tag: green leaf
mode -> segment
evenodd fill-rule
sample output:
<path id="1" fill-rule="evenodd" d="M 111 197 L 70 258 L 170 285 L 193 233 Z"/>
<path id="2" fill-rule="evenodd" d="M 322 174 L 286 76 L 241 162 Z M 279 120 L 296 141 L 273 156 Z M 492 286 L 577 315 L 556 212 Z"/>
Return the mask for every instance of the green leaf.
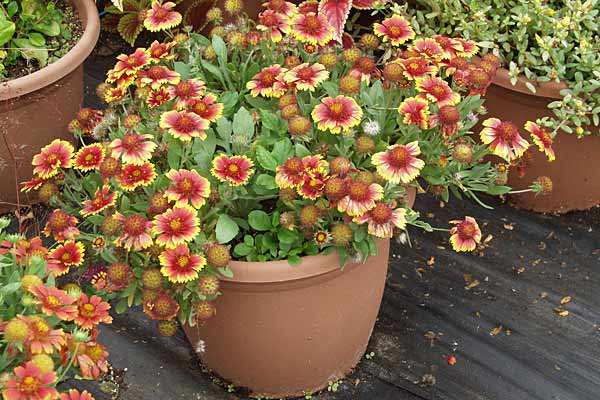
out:
<path id="1" fill-rule="evenodd" d="M 277 185 L 273 176 L 266 174 L 262 174 L 258 176 L 257 180 L 257 184 L 262 186 L 270 190 L 277 189 Z"/>
<path id="2" fill-rule="evenodd" d="M 13 47 L 17 47 L 23 57 L 28 60 L 34 59 L 37 60 L 40 66 L 44 66 L 47 64 L 48 56 L 48 50 L 44 47 L 34 45 L 27 39 L 19 38 L 21 39 L 13 39 L 12 41 Z"/>
<path id="3" fill-rule="evenodd" d="M 11 40 L 15 32 L 16 27 L 13 22 L 7 19 L 0 13 L 0 46 L 5 44 Z"/>
<path id="4" fill-rule="evenodd" d="M 233 272 L 228 266 L 223 268 L 218 268 L 218 270 L 221 274 L 222 275 L 228 278 L 232 278 L 233 276 Z"/>
<path id="5" fill-rule="evenodd" d="M 233 220 L 226 214 L 221 214 L 218 219 L 216 227 L 216 237 L 219 242 L 223 244 L 229 242 L 238 234 L 239 230 L 237 223 Z"/>
<path id="6" fill-rule="evenodd" d="M 274 156 L 270 153 L 263 147 L 259 145 L 256 150 L 257 159 L 260 165 L 267 170 L 271 171 L 275 171 L 278 163 Z"/>
<path id="7" fill-rule="evenodd" d="M 232 128 L 234 134 L 242 135 L 248 137 L 252 137 L 254 134 L 254 121 L 249 111 L 242 106 L 234 116 Z"/>
<path id="8" fill-rule="evenodd" d="M 54 37 L 60 35 L 61 31 L 60 24 L 56 21 L 49 21 L 51 22 L 35 24 L 33 27 L 33 29 L 47 36 Z"/>
<path id="9" fill-rule="evenodd" d="M 218 79 L 219 79 L 224 85 L 223 76 L 219 68 L 220 67 L 218 67 L 203 59 L 201 59 L 200 62 L 203 68 L 205 69 Z"/>
<path id="10" fill-rule="evenodd" d="M 297 266 L 299 265 L 301 261 L 301 257 L 300 257 L 297 255 L 292 255 L 288 256 L 288 263 L 293 266 Z"/>
<path id="11" fill-rule="evenodd" d="M 261 210 L 254 210 L 249 213 L 248 217 L 248 221 L 251 227 L 258 231 L 267 231 L 272 228 L 271 224 L 271 220 L 268 214 Z"/>
<path id="12" fill-rule="evenodd" d="M 277 236 L 280 242 L 283 243 L 290 244 L 294 242 L 297 238 L 298 237 L 296 233 L 285 228 L 279 228 L 278 231 Z"/>
<path id="13" fill-rule="evenodd" d="M 181 75 L 181 79 L 184 80 L 189 79 L 191 74 L 190 73 L 190 65 L 187 63 L 179 61 L 175 61 L 177 62 L 174 62 L 174 67 L 175 71 Z"/>
<path id="14" fill-rule="evenodd" d="M 119 301 L 116 306 L 115 309 L 118 314 L 122 314 L 127 310 L 128 306 L 127 299 L 125 298 Z"/>
<path id="15" fill-rule="evenodd" d="M 46 41 L 43 35 L 37 32 L 31 32 L 28 37 L 29 41 L 34 45 L 40 47 L 45 45 Z"/>
<path id="16" fill-rule="evenodd" d="M 252 251 L 252 247 L 245 243 L 238 243 L 234 248 L 234 255 L 243 257 L 249 255 Z"/>
<path id="17" fill-rule="evenodd" d="M 227 60 L 227 49 L 225 43 L 221 37 L 217 35 L 213 35 L 212 40 L 212 45 L 215 52 L 219 61 L 225 64 Z"/>
<path id="18" fill-rule="evenodd" d="M 181 158 L 182 152 L 182 148 L 180 142 L 176 140 L 171 141 L 167 155 L 167 160 L 170 168 L 174 169 L 178 169 L 180 165 Z"/>
<path id="19" fill-rule="evenodd" d="M 264 127 L 272 131 L 277 132 L 279 129 L 280 118 L 274 113 L 269 110 L 260 110 L 260 119 L 262 123 L 263 127 Z"/>

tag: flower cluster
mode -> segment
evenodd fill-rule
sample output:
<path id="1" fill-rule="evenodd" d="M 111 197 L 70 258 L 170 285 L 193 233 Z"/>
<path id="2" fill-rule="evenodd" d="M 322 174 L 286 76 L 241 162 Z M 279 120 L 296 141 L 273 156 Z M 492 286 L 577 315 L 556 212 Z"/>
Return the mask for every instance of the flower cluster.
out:
<path id="1" fill-rule="evenodd" d="M 27 240 L 19 235 L 5 235 L 1 230 L 8 225 L 8 220 L 0 218 L 0 260 L 3 266 L 2 282 L 3 295 L 0 301 L 0 350 L 3 371 L 0 375 L 0 390 L 5 400 L 34 399 L 79 399 L 94 400 L 87 391 L 81 393 L 73 389 L 66 393 L 59 394 L 57 385 L 75 374 L 86 379 L 97 379 L 108 370 L 107 358 L 108 354 L 104 346 L 97 342 L 98 325 L 111 323 L 112 319 L 108 313 L 110 306 L 96 295 L 88 296 L 72 283 L 61 289 L 54 286 L 53 251 L 44 247 L 39 237 Z"/>
<path id="2" fill-rule="evenodd" d="M 216 312 L 212 302 L 219 294 L 219 280 L 231 276 L 230 260 L 266 261 L 284 259 L 298 265 L 302 256 L 338 251 L 340 263 L 361 261 L 376 253 L 377 240 L 387 239 L 414 226 L 431 230 L 409 203 L 410 192 L 429 191 L 448 201 L 451 194 L 480 201 L 479 193 L 502 194 L 511 190 L 503 184 L 506 171 L 480 160 L 493 152 L 504 154 L 509 161 L 520 156 L 526 145 L 501 122 L 489 120 L 479 142 L 471 130 L 477 121 L 489 79 L 482 66 L 471 61 L 478 47 L 468 40 L 441 36 L 419 38 L 401 15 L 390 16 L 359 37 L 341 34 L 318 10 L 313 0 L 297 5 L 273 0 L 261 14 L 257 25 L 242 17 L 225 29 L 216 17 L 210 38 L 195 33 L 120 56 L 97 91 L 109 106 L 91 132 L 75 128 L 75 135 L 84 143 L 77 152 L 70 144 L 56 140 L 34 157 L 35 177 L 24 185 L 24 190 L 38 190 L 41 198 L 55 208 L 44 232 L 56 240 L 50 273 L 77 273 L 92 293 L 117 299 L 116 311 L 140 304 L 163 334 L 173 334 L 177 317 L 190 324 L 210 318 Z M 474 251 L 482 237 L 476 221 L 469 217 L 449 223 L 450 243 L 456 251 Z"/>

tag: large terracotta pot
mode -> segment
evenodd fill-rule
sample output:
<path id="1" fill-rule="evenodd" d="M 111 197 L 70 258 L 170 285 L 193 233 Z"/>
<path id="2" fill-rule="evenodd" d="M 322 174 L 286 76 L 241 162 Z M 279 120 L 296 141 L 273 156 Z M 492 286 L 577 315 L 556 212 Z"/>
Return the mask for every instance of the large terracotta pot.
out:
<path id="1" fill-rule="evenodd" d="M 556 137 L 553 147 L 556 153 L 556 161 L 548 162 L 545 156 L 533 144 L 526 154 L 525 176 L 520 177 L 516 170 L 510 171 L 508 184 L 516 190 L 526 188 L 539 176 L 549 176 L 553 182 L 553 192 L 544 196 L 536 196 L 531 193 L 519 194 L 510 196 L 511 203 L 518 207 L 534 211 L 562 213 L 575 210 L 583 210 L 600 204 L 600 137 L 591 135 L 578 140 L 575 135 L 561 132 Z M 487 92 L 485 106 L 489 112 L 489 116 L 513 122 L 522 129 L 526 121 L 554 115 L 546 106 L 551 102 L 562 98 L 559 92 L 567 86 L 563 84 L 550 83 L 536 84 L 536 94 L 532 93 L 525 85 L 526 79 L 521 77 L 515 86 L 511 85 L 507 70 L 500 68 Z"/>
<path id="2" fill-rule="evenodd" d="M 98 39 L 100 26 L 97 8 L 93 0 L 71 0 L 85 28 L 82 38 L 64 57 L 40 70 L 29 75 L 0 84 L 0 130 L 2 134 L 0 141 L 0 212 L 6 211 L 16 205 L 18 199 L 21 204 L 28 204 L 35 200 L 23 193 L 17 198 L 17 184 L 32 178 L 31 158 L 44 146 L 56 138 L 72 141 L 74 136 L 67 131 L 68 122 L 74 118 L 82 103 L 84 87 L 83 76 L 83 62 L 92 51 Z"/>
<path id="3" fill-rule="evenodd" d="M 184 326 L 185 332 L 195 349 L 199 339 L 205 341 L 205 352 L 199 354 L 202 362 L 215 373 L 239 387 L 246 387 L 254 394 L 278 398 L 301 395 L 323 389 L 329 382 L 340 379 L 354 368 L 365 352 L 381 303 L 387 272 L 390 240 L 379 240 L 377 244 L 379 254 L 368 258 L 365 264 L 349 263 L 340 271 L 337 253 L 302 258 L 300 265 L 293 267 L 286 261 L 264 262 L 231 262 L 234 278 L 222 280 L 221 295 L 215 302 L 217 314 L 203 325 L 194 327 Z M 410 195 L 414 202 L 414 191 Z"/>

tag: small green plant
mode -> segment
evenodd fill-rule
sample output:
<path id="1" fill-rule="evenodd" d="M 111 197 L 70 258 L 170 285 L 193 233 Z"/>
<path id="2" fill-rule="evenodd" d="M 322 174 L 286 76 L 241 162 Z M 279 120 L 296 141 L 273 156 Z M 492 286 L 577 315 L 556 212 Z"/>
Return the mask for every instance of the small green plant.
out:
<path id="1" fill-rule="evenodd" d="M 55 2 L 44 2 L 40 0 L 3 0 L 0 6 L 0 77 L 7 75 L 7 67 L 15 65 L 21 57 L 28 61 L 36 61 L 41 68 L 55 59 L 61 56 L 64 52 L 65 43 L 72 38 L 72 32 L 64 22 L 64 13 L 57 8 Z"/>
<path id="2" fill-rule="evenodd" d="M 600 0 L 575 1 L 476 0 L 472 1 L 452 0 L 442 2 L 435 0 L 418 0 L 416 9 L 411 10 L 404 6 L 397 6 L 413 17 L 414 26 L 422 26 L 424 32 L 429 34 L 456 35 L 478 42 L 484 53 L 488 52 L 499 56 L 508 70 L 513 84 L 517 82 L 518 76 L 522 75 L 533 83 L 526 83 L 529 89 L 535 93 L 537 83 L 552 82 L 564 82 L 568 86 L 560 92 L 564 99 L 549 104 L 557 118 L 540 121 L 545 126 L 581 136 L 594 133 L 598 134 L 600 123 L 600 71 L 598 67 L 600 56 L 598 45 L 600 41 L 598 18 L 600 11 Z"/>
<path id="3" fill-rule="evenodd" d="M 375 355 L 375 353 L 374 352 L 370 352 L 370 353 L 365 354 L 365 357 L 367 360 L 371 360 Z"/>
<path id="4" fill-rule="evenodd" d="M 338 380 L 336 381 L 329 381 L 327 390 L 330 392 L 337 392 L 342 382 L 342 380 Z"/>

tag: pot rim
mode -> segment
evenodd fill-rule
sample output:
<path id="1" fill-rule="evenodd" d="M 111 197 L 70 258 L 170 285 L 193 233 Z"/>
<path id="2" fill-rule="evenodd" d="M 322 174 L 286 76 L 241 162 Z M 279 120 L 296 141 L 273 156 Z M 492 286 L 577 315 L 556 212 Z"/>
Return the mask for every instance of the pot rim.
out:
<path id="1" fill-rule="evenodd" d="M 287 282 L 316 277 L 333 272 L 342 270 L 339 266 L 339 254 L 335 251 L 326 255 L 320 254 L 301 257 L 300 264 L 294 267 L 289 264 L 287 260 L 282 260 L 262 262 L 231 261 L 229 266 L 233 273 L 233 278 L 219 277 L 223 281 L 233 283 L 276 283 Z M 415 187 L 410 186 L 406 189 L 408 197 L 407 202 L 411 208 L 414 204 L 417 192 Z M 389 243 L 390 239 L 376 239 L 376 244 L 378 252 L 382 250 L 386 241 Z M 343 270 L 353 268 L 363 263 L 359 263 L 348 262 Z"/>
<path id="2" fill-rule="evenodd" d="M 511 84 L 511 80 L 508 69 L 503 68 L 498 68 L 492 81 L 492 83 L 505 89 L 536 97 L 540 97 L 552 99 L 562 99 L 563 97 L 560 93 L 561 90 L 569 88 L 564 81 L 556 82 L 552 81 L 548 82 L 539 82 L 531 81 L 521 74 L 517 77 L 517 81 L 515 85 Z M 537 93 L 532 93 L 525 83 L 529 83 L 535 87 Z"/>
<path id="3" fill-rule="evenodd" d="M 65 55 L 55 62 L 31 74 L 5 82 L 0 84 L 0 102 L 28 94 L 50 85 L 69 74 L 81 65 L 91 53 L 95 46 L 100 34 L 100 20 L 98 14 L 97 8 L 93 0 L 70 0 L 71 4 L 75 7 L 79 18 L 84 26 L 84 32 L 81 38 L 71 50 Z"/>

